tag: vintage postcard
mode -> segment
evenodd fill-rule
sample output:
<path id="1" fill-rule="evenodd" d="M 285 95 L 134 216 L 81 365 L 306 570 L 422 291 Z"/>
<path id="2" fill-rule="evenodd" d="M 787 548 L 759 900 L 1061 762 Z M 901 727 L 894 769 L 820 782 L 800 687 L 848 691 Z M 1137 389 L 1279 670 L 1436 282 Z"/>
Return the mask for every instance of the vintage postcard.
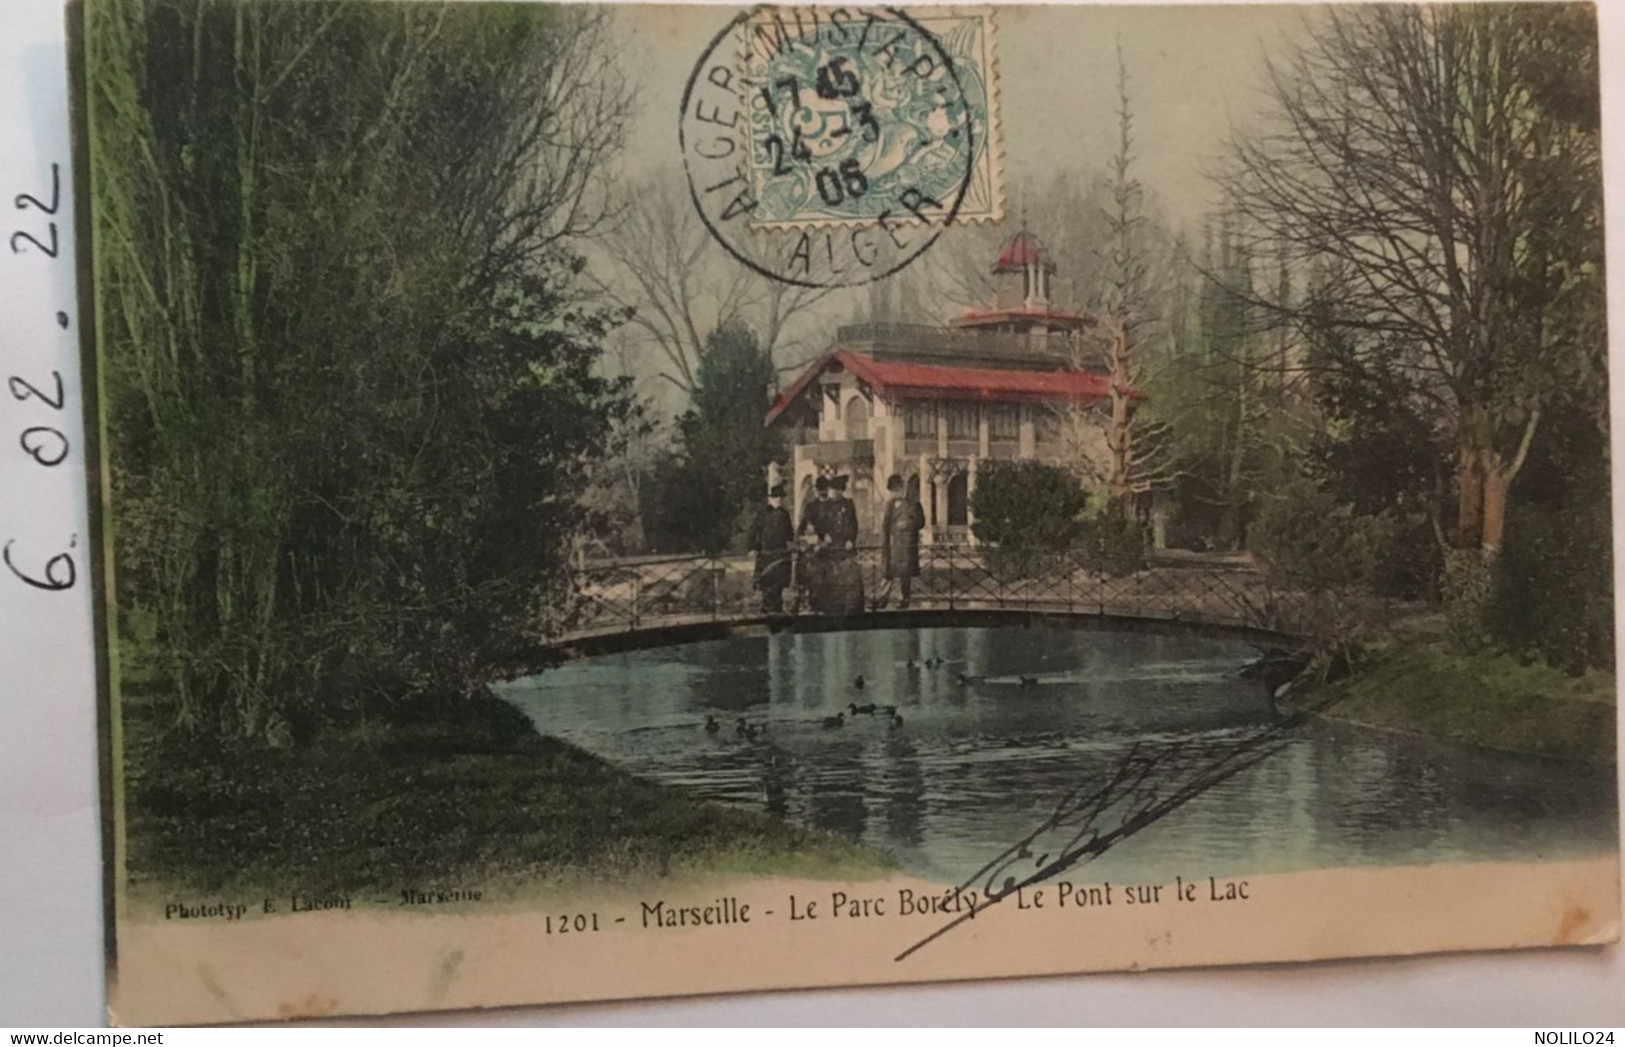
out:
<path id="1" fill-rule="evenodd" d="M 1616 715 L 1597 32 L 1588 5 L 701 7 L 501 3 L 88 0 L 72 10 L 81 272 L 105 686 L 112 1018 L 121 1024 L 204 1023 L 697 993 L 1603 943 L 1620 935 Z M 7 561 L 50 587 L 49 566 Z"/>

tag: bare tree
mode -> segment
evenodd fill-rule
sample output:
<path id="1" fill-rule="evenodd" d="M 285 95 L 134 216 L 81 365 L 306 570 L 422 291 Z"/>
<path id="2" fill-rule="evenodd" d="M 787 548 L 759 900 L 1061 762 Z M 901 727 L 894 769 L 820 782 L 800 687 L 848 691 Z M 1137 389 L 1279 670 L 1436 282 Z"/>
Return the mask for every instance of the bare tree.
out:
<path id="1" fill-rule="evenodd" d="M 659 375 L 685 392 L 692 391 L 695 371 L 707 332 L 736 320 L 743 307 L 749 282 L 744 267 L 719 265 L 716 255 L 721 252 L 690 204 L 673 186 L 681 182 L 670 177 L 656 177 L 632 187 L 618 222 L 600 238 L 613 263 L 613 270 L 600 281 L 607 296 L 630 310 L 630 323 L 660 351 L 664 365 Z"/>
<path id="2" fill-rule="evenodd" d="M 1109 377 L 1110 419 L 1105 432 L 1109 457 L 1107 484 L 1113 510 L 1122 516 L 1126 511 L 1136 480 L 1134 408 L 1132 397 L 1142 375 L 1137 335 L 1143 320 L 1146 267 L 1139 235 L 1143 223 L 1140 183 L 1131 175 L 1133 137 L 1127 71 L 1119 42 L 1117 53 L 1118 119 L 1118 146 L 1110 162 L 1112 201 L 1107 213 L 1108 245 L 1107 286 L 1103 308 L 1099 317 L 1103 363 Z"/>
<path id="3" fill-rule="evenodd" d="M 1599 208 L 1596 133 L 1559 110 L 1537 104 L 1530 73 L 1542 56 L 1543 23 L 1571 15 L 1519 5 L 1447 5 L 1435 7 L 1374 6 L 1331 12 L 1293 64 L 1272 70 L 1273 126 L 1235 142 L 1228 192 L 1242 232 L 1266 252 L 1328 275 L 1320 292 L 1295 303 L 1258 294 L 1256 303 L 1302 326 L 1332 330 L 1406 377 L 1413 395 L 1428 403 L 1454 438 L 1458 495 L 1455 547 L 1492 555 L 1501 542 L 1509 487 L 1524 462 L 1559 371 L 1577 346 L 1563 342 L 1551 311 L 1589 279 L 1582 248 Z"/>
<path id="4" fill-rule="evenodd" d="M 752 328 L 770 354 L 795 346 L 794 324 L 831 293 L 831 289 L 798 286 L 767 278 L 724 251 L 705 227 L 688 198 L 674 188 L 683 182 L 678 172 L 663 172 L 630 188 L 620 220 L 599 239 L 614 266 L 600 281 L 605 296 L 631 310 L 631 324 L 660 354 L 663 365 L 659 375 L 687 394 L 693 391 L 695 368 L 709 332 L 735 324 Z M 763 233 L 744 238 L 743 249 L 754 262 L 766 263 L 780 242 L 776 234 Z"/>
<path id="5" fill-rule="evenodd" d="M 1118 137 L 1102 188 L 1106 198 L 1099 210 L 1102 247 L 1096 248 L 1097 262 L 1089 271 L 1100 281 L 1096 329 L 1074 343 L 1074 366 L 1103 370 L 1109 380 L 1106 403 L 1097 409 L 1068 408 L 1063 420 L 1065 443 L 1085 470 L 1106 487 L 1111 512 L 1126 518 L 1137 496 L 1167 483 L 1175 474 L 1168 443 L 1138 411 L 1145 374 L 1145 333 L 1151 325 L 1152 248 L 1142 186 L 1132 173 L 1134 136 L 1127 66 L 1118 44 Z"/>

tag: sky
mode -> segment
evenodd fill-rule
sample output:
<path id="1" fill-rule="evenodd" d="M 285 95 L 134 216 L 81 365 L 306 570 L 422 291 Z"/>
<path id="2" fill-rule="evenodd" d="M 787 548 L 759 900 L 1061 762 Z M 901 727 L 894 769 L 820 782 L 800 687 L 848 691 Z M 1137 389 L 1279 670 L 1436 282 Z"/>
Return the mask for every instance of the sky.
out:
<path id="1" fill-rule="evenodd" d="M 1205 6 L 999 6 L 996 15 L 1007 226 L 1013 234 L 1020 220 L 1023 184 L 1044 185 L 1059 171 L 1090 179 L 1103 172 L 1114 149 L 1117 126 L 1116 48 L 1121 45 L 1128 71 L 1135 132 L 1135 174 L 1171 226 L 1197 237 L 1216 196 L 1210 177 L 1233 130 L 1252 127 L 1265 106 L 1266 54 L 1283 60 L 1292 54 L 1318 8 L 1274 4 Z M 677 132 L 678 106 L 688 77 L 714 35 L 739 9 L 719 6 L 628 6 L 616 8 L 619 63 L 640 94 L 622 166 L 627 182 L 652 177 L 682 178 Z M 834 296 L 824 308 L 850 316 L 852 295 Z"/>
<path id="2" fill-rule="evenodd" d="M 996 15 L 1007 192 L 1017 189 L 1022 179 L 1071 169 L 1091 175 L 1102 169 L 1113 149 L 1116 126 L 1116 46 L 1120 40 L 1130 74 L 1140 177 L 1176 223 L 1199 222 L 1212 194 L 1204 173 L 1220 153 L 1233 121 L 1245 127 L 1261 107 L 1265 54 L 1287 55 L 1313 9 L 1287 5 L 1148 6 L 999 6 Z M 677 143 L 677 105 L 688 76 L 713 35 L 734 15 L 733 8 L 654 6 L 617 9 L 618 33 L 624 45 L 623 68 L 641 90 L 641 103 L 625 163 L 628 175 L 644 175 L 681 161 Z"/>

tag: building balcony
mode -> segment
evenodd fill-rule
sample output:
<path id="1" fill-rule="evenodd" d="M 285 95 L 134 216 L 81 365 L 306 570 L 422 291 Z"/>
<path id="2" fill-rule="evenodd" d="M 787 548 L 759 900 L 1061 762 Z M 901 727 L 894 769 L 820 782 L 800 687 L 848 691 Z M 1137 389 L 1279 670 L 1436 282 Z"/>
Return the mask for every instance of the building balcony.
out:
<path id="1" fill-rule="evenodd" d="M 875 459 L 874 440 L 848 440 L 828 441 L 799 445 L 796 449 L 797 456 L 818 465 L 872 465 Z"/>
<path id="2" fill-rule="evenodd" d="M 882 360 L 902 359 L 943 364 L 975 364 L 1016 369 L 1036 369 L 1047 370 L 1069 366 L 1073 353 L 1065 338 L 926 325 L 890 323 L 866 323 L 840 326 L 835 341 L 838 346 Z"/>

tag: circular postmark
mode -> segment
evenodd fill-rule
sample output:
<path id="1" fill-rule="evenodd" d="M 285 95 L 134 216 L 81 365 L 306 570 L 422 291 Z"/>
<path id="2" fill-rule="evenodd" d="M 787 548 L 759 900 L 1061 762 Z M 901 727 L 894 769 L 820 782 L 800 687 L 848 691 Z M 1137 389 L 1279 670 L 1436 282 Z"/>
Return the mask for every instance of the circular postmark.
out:
<path id="1" fill-rule="evenodd" d="M 954 222 L 988 154 L 984 137 L 990 93 L 985 70 L 947 45 L 915 18 L 896 8 L 757 8 L 737 16 L 714 37 L 689 77 L 681 102 L 679 137 L 692 201 L 712 236 L 740 262 L 768 278 L 806 287 L 854 286 L 885 278 L 914 261 Z"/>

